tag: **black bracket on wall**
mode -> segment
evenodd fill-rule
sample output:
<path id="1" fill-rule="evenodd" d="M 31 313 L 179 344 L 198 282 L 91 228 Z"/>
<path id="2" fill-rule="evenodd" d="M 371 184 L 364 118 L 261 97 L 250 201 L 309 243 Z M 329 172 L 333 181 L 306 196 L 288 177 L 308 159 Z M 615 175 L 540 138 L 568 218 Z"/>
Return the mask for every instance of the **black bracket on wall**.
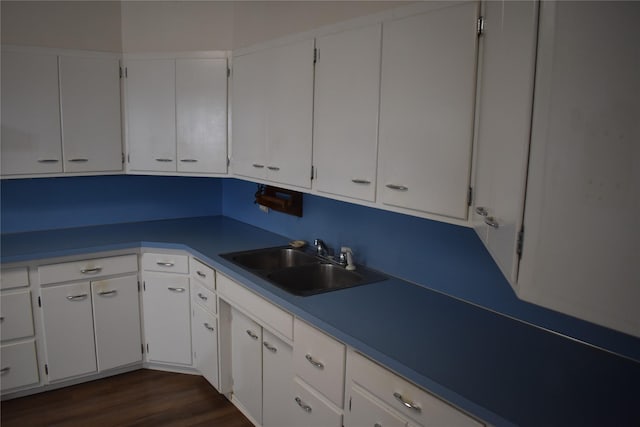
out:
<path id="1" fill-rule="evenodd" d="M 302 217 L 302 207 L 303 197 L 301 192 L 290 190 L 259 184 L 258 189 L 255 195 L 255 203 L 286 214 Z"/>

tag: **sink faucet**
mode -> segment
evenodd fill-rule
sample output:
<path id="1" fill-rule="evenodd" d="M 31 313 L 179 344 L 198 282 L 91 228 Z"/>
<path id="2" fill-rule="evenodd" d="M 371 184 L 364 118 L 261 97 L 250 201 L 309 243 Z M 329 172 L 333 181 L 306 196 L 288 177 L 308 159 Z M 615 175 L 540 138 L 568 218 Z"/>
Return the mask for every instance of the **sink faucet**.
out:
<path id="1" fill-rule="evenodd" d="M 356 267 L 353 261 L 353 252 L 351 248 L 344 246 L 341 249 L 339 260 L 339 263 L 347 269 L 345 270 L 351 270 L 351 271 L 356 269 Z"/>
<path id="2" fill-rule="evenodd" d="M 314 245 L 316 250 L 317 255 L 323 257 L 330 257 L 329 250 L 323 240 L 319 239 L 315 239 L 314 241 Z"/>

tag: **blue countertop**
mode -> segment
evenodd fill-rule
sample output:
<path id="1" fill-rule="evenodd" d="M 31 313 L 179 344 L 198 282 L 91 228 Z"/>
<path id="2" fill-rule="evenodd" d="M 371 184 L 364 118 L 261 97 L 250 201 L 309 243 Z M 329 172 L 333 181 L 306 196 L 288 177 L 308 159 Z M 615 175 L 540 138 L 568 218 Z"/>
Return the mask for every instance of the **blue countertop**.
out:
<path id="1" fill-rule="evenodd" d="M 224 217 L 218 216 L 109 225 L 1 235 L 1 259 L 2 264 L 139 247 L 179 249 L 186 250 L 212 267 L 410 380 L 491 424 L 533 426 L 640 425 L 640 362 L 617 355 L 501 315 L 414 284 L 393 278 L 368 285 L 306 297 L 294 296 L 219 257 L 221 253 L 282 245 L 289 241 L 285 237 Z"/>

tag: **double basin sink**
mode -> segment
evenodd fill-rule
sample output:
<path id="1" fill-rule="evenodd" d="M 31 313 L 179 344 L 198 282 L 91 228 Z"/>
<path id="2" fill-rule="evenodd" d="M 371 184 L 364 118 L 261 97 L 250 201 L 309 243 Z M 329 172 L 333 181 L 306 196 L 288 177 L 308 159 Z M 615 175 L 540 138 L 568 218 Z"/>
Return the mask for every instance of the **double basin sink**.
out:
<path id="1" fill-rule="evenodd" d="M 357 286 L 385 280 L 386 276 L 362 266 L 357 266 L 357 269 L 352 271 L 327 259 L 290 247 L 277 247 L 222 254 L 222 257 L 250 272 L 295 295 L 305 296 Z"/>

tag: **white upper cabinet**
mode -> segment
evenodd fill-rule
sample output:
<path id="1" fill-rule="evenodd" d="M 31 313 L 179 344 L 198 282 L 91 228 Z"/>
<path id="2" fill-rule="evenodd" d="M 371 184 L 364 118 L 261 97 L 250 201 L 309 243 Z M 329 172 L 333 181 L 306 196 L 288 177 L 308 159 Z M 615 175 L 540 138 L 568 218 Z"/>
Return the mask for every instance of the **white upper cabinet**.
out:
<path id="1" fill-rule="evenodd" d="M 640 58 L 637 40 L 640 8 L 636 2 L 541 2 L 539 45 L 532 127 L 531 148 L 524 221 L 525 238 L 518 280 L 520 296 L 525 300 L 640 337 L 640 261 L 640 229 L 637 218 L 640 207 L 640 96 Z"/>
<path id="2" fill-rule="evenodd" d="M 177 171 L 182 172 L 213 173 L 227 173 L 227 59 L 189 58 L 176 60 L 176 115 L 177 137 Z"/>
<path id="3" fill-rule="evenodd" d="M 378 119 L 381 41 L 381 24 L 365 27 L 320 37 L 315 41 L 318 52 L 315 75 L 315 95 L 313 159 L 316 172 L 314 186 L 318 191 L 370 201 L 375 200 L 378 133 Z"/>
<path id="4" fill-rule="evenodd" d="M 54 55 L 46 55 L 23 52 L 11 52 L 3 49 L 1 71 L 1 119 L 2 157 L 1 166 L 3 175 L 10 175 L 44 173 L 59 173 L 63 171 L 61 137 L 59 93 L 58 92 L 58 58 Z"/>
<path id="5" fill-rule="evenodd" d="M 467 216 L 475 97 L 478 5 L 474 3 L 449 6 L 426 13 L 386 22 L 383 26 L 378 175 L 378 200 L 384 204 L 416 210 L 440 216 L 465 220 Z"/>
<path id="6" fill-rule="evenodd" d="M 483 49 L 479 77 L 479 96 L 477 122 L 475 179 L 472 218 L 474 227 L 507 279 L 515 286 L 518 266 L 517 248 L 518 234 L 521 228 L 525 190 L 532 108 L 537 36 L 537 22 L 538 12 L 537 1 L 516 2 L 487 2 L 484 13 L 486 29 L 482 36 Z"/>
<path id="7" fill-rule="evenodd" d="M 309 188 L 311 184 L 312 128 L 313 112 L 313 40 L 305 40 L 235 57 L 232 88 L 233 116 L 233 131 L 232 154 L 233 170 L 235 174 L 301 187 Z"/>
<path id="8" fill-rule="evenodd" d="M 130 169 L 138 171 L 176 171 L 175 88 L 175 61 L 171 59 L 129 59 L 127 63 L 127 126 Z"/>
<path id="9" fill-rule="evenodd" d="M 64 172 L 111 171 L 122 171 L 122 159 L 121 124 L 119 62 L 118 57 L 106 58 L 60 56 L 60 101 L 62 108 L 62 120 L 64 155 Z"/>

